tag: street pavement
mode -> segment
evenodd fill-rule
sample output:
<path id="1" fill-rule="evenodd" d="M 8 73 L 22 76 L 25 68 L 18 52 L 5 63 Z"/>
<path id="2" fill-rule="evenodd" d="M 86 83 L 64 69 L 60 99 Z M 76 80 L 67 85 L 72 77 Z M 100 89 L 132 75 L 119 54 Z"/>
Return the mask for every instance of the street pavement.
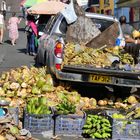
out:
<path id="1" fill-rule="evenodd" d="M 27 42 L 26 37 L 26 33 L 24 31 L 25 24 L 25 20 L 23 19 L 19 25 L 19 39 L 17 41 L 15 46 L 13 47 L 10 42 L 8 35 L 8 30 L 5 30 L 3 42 L 4 42 L 4 44 L 0 44 L 0 73 L 4 72 L 2 71 L 7 71 L 13 68 L 20 67 L 24 65 L 29 66 L 29 67 L 33 65 L 34 65 L 34 56 L 30 56 L 26 54 L 25 55 L 26 48 L 26 44 Z M 6 25 L 8 20 L 11 15 L 11 13 L 8 13 L 7 16 Z M 19 16 L 22 14 L 20 13 L 19 12 L 17 16 Z"/>

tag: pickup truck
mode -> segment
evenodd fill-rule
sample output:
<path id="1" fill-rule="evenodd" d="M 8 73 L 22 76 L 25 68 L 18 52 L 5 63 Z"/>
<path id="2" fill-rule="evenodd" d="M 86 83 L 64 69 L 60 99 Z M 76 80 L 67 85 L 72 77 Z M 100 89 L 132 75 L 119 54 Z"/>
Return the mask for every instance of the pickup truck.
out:
<path id="1" fill-rule="evenodd" d="M 87 67 L 75 66 L 65 65 L 62 70 L 61 67 L 63 60 L 64 55 L 65 41 L 66 33 L 68 25 L 63 15 L 59 14 L 58 15 L 52 16 L 48 23 L 47 24 L 44 31 L 44 35 L 42 35 L 39 41 L 39 45 L 38 52 L 36 58 L 36 64 L 45 65 L 47 65 L 50 72 L 53 75 L 58 79 L 60 80 L 64 80 L 68 81 L 85 83 L 98 84 L 128 87 L 135 87 L 139 88 L 140 86 L 140 74 L 137 72 L 109 69 L 99 68 Z M 119 31 L 118 38 L 122 39 L 123 38 L 123 34 L 120 25 L 120 24 L 116 17 L 99 14 L 91 13 L 86 13 L 87 17 L 93 20 L 96 25 L 100 30 L 102 32 L 115 22 L 118 26 L 119 27 Z"/>

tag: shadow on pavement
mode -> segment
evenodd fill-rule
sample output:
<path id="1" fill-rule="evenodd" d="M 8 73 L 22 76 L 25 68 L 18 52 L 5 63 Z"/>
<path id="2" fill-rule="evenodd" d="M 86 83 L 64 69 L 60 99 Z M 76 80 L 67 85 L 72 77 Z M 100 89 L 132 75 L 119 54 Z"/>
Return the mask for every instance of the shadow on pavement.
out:
<path id="1" fill-rule="evenodd" d="M 3 42 L 9 44 L 11 45 L 11 41 L 10 40 L 6 40 L 6 41 Z"/>
<path id="2" fill-rule="evenodd" d="M 16 49 L 20 52 L 18 53 L 26 53 L 26 48 L 22 48 L 24 49 Z"/>

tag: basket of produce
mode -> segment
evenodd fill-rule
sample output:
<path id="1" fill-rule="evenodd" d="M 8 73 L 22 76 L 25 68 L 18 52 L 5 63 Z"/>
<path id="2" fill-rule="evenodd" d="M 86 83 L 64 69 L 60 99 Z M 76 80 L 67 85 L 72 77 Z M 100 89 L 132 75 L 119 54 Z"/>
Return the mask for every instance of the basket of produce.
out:
<path id="1" fill-rule="evenodd" d="M 55 135 L 72 136 L 83 136 L 81 135 L 82 133 L 82 129 L 84 125 L 86 116 L 85 117 L 85 113 L 81 111 L 76 111 L 76 106 L 72 103 L 67 100 L 68 99 L 63 99 L 63 101 L 59 104 L 57 105 L 55 109 L 56 109 L 55 112 Z"/>
<path id="2" fill-rule="evenodd" d="M 110 115 L 113 119 L 112 134 L 112 138 L 115 139 L 120 139 L 118 138 L 125 139 L 140 139 L 140 120 L 136 119 L 140 117 L 139 113 L 140 107 L 139 109 L 139 104 L 137 104 L 135 105 L 131 108 L 125 111 L 126 112 L 118 111 L 108 111 L 107 114 L 111 114 Z"/>
<path id="3" fill-rule="evenodd" d="M 19 123 L 19 108 L 17 107 L 14 108 L 10 107 L 9 106 L 8 111 L 9 115 L 12 116 L 13 121 L 15 125 L 18 125 Z"/>
<path id="4" fill-rule="evenodd" d="M 33 134 L 40 134 L 44 132 L 49 132 L 50 135 L 53 135 L 53 125 L 54 127 L 53 113 L 52 109 L 49 107 L 48 107 L 47 103 L 47 99 L 45 97 L 41 97 L 37 98 L 38 97 L 30 99 L 28 103 L 27 102 L 27 106 L 24 111 L 24 128 L 28 130 Z"/>
<path id="5" fill-rule="evenodd" d="M 112 121 L 111 117 L 107 116 L 103 110 L 95 110 L 89 111 L 90 110 L 86 111 L 87 116 L 85 124 L 83 127 L 83 137 L 87 138 L 100 139 L 108 139 L 112 137 Z"/>
<path id="6" fill-rule="evenodd" d="M 140 138 L 140 120 L 134 120 L 118 119 L 113 119 L 113 128 L 112 135 L 113 139 L 135 139 L 139 140 Z"/>
<path id="7" fill-rule="evenodd" d="M 3 110 L 0 114 L 1 117 L 1 115 L 4 116 L 6 119 L 6 117 L 10 117 L 12 120 L 12 122 L 16 125 L 18 125 L 19 121 L 19 108 L 17 107 L 10 107 L 9 104 L 11 103 L 3 98 L 0 98 L 0 107 L 1 105 L 0 109 Z"/>

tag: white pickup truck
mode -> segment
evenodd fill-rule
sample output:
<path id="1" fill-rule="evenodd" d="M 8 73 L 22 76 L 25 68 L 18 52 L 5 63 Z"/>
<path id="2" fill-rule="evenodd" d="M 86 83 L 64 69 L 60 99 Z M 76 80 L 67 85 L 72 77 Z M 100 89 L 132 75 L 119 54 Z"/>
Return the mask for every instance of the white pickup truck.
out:
<path id="1" fill-rule="evenodd" d="M 77 66 L 72 66 L 68 65 L 61 69 L 61 65 L 63 60 L 65 44 L 65 38 L 68 25 L 64 17 L 60 14 L 51 18 L 47 24 L 45 29 L 45 33 L 40 39 L 40 43 L 36 59 L 36 63 L 39 64 L 43 65 L 47 65 L 49 69 L 51 74 L 55 75 L 57 79 L 70 81 L 86 83 L 98 84 L 109 85 L 121 86 L 128 87 L 140 87 L 140 74 L 136 72 L 127 71 L 111 69 L 85 67 Z M 94 21 L 97 26 L 101 32 L 103 31 L 113 24 L 114 22 L 118 24 L 119 32 L 118 36 L 119 38 L 123 38 L 123 34 L 120 25 L 119 21 L 114 17 L 113 16 L 109 16 L 98 14 L 90 13 L 86 13 L 86 16 Z M 92 78 L 94 80 L 88 80 Z"/>

